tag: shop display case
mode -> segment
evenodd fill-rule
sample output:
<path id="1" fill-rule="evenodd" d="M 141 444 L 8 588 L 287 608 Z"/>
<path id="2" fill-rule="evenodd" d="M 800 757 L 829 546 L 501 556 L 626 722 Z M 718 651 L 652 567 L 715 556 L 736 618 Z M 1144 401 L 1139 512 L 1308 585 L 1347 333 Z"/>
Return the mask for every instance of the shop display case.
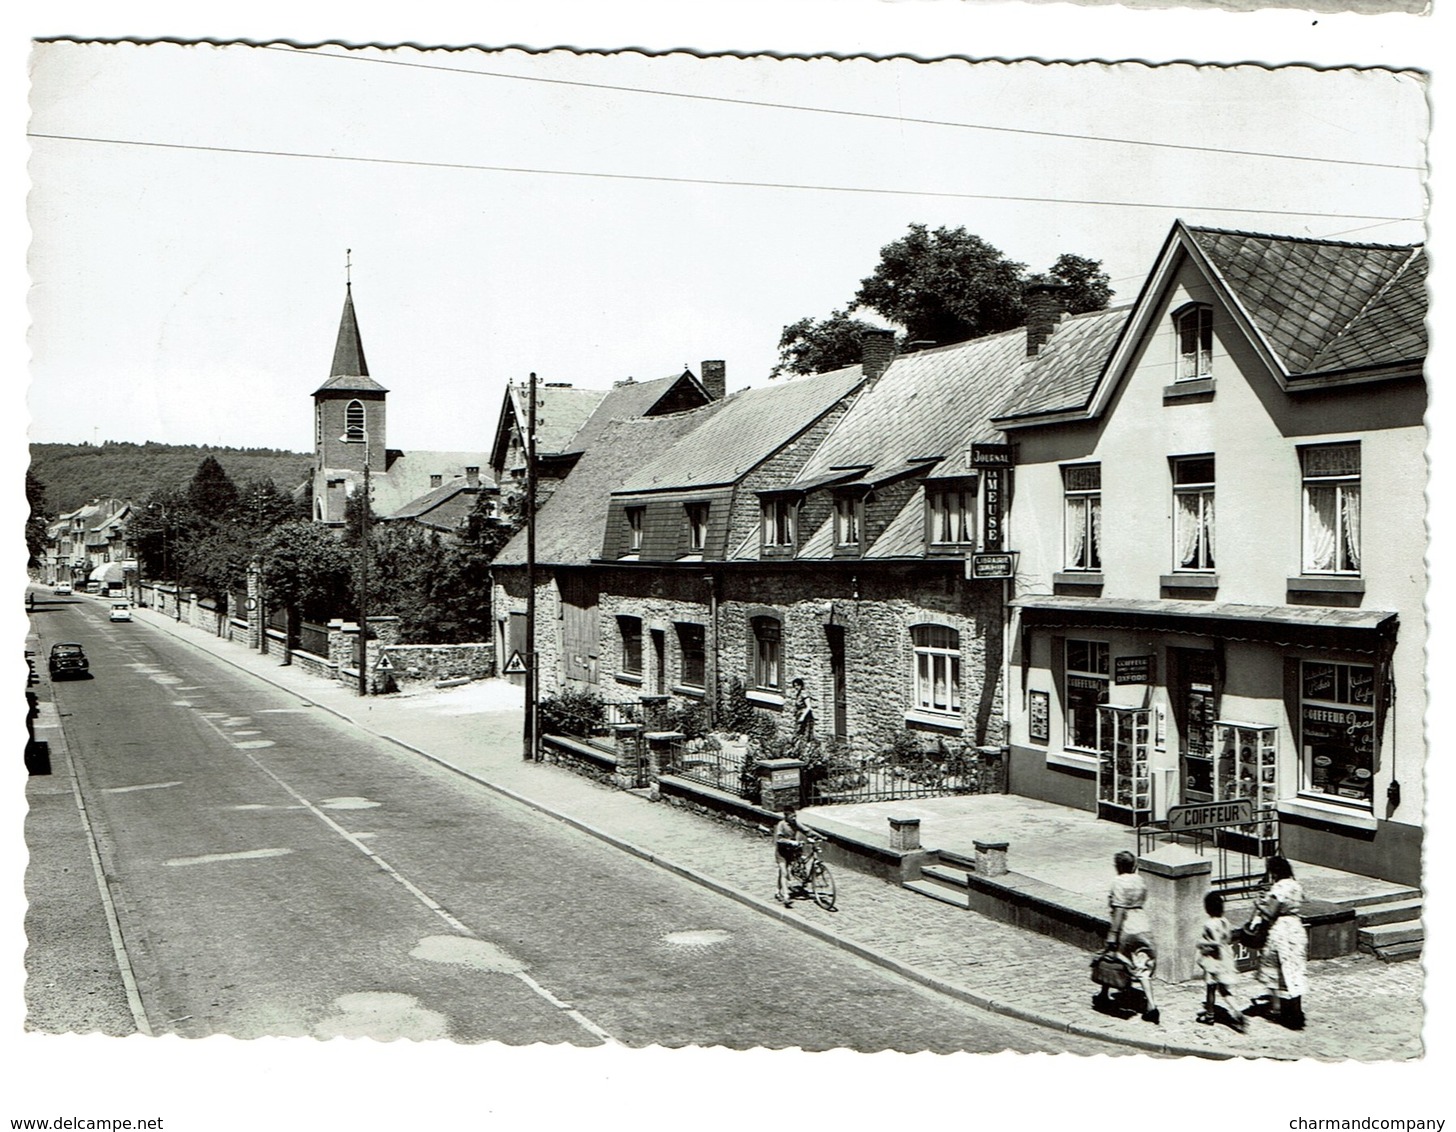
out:
<path id="1" fill-rule="evenodd" d="M 1134 825 L 1141 825 L 1151 820 L 1153 811 L 1150 761 L 1152 733 L 1150 708 L 1102 704 L 1099 708 L 1100 719 L 1099 736 L 1101 744 L 1098 769 L 1097 790 L 1099 817 Z"/>
<path id="2" fill-rule="evenodd" d="M 1214 791 L 1216 801 L 1248 799 L 1252 804 L 1257 820 L 1254 825 L 1220 830 L 1220 840 L 1230 847 L 1261 856 L 1278 851 L 1277 826 L 1273 818 L 1278 798 L 1277 771 L 1277 729 L 1272 725 L 1221 720 L 1214 723 Z"/>

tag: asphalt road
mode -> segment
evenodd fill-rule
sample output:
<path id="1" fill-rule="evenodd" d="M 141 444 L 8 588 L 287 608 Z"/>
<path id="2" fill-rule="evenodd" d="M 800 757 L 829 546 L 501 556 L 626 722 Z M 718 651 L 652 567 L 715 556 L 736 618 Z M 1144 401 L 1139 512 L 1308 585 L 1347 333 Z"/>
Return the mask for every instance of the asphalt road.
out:
<path id="1" fill-rule="evenodd" d="M 47 870 L 64 891 L 46 891 L 47 913 L 30 921 L 30 1028 L 117 1031 L 65 996 L 118 1000 L 121 969 L 134 978 L 136 1025 L 155 1034 L 407 1038 L 589 1045 L 773 1047 L 1107 1053 L 1119 1048 L 995 1015 L 926 990 L 506 799 L 313 708 L 141 623 L 110 625 L 97 602 L 48 598 L 34 618 L 44 651 L 57 639 L 84 643 L 94 676 L 51 686 L 123 942 L 122 957 L 106 972 L 102 898 L 86 888 L 79 836 L 52 838 L 50 830 L 81 830 L 81 809 L 54 782 L 43 787 L 45 844 L 32 843 L 31 871 Z M 36 978 L 39 971 L 92 969 L 94 980 Z"/>

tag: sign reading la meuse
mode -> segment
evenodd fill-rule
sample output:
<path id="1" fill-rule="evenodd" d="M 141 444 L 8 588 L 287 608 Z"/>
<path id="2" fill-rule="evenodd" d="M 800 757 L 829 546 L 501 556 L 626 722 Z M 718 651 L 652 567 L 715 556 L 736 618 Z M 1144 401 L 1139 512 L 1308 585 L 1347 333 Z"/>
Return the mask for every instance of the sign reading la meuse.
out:
<path id="1" fill-rule="evenodd" d="M 981 472 L 984 513 L 982 542 L 985 549 L 994 552 L 1002 550 L 1003 474 L 1002 469 L 995 467 L 987 467 Z"/>
<path id="2" fill-rule="evenodd" d="M 1254 811 L 1252 799 L 1244 798 L 1214 803 L 1193 804 L 1170 807 L 1167 812 L 1167 827 L 1169 832 L 1185 832 L 1252 823 Z"/>

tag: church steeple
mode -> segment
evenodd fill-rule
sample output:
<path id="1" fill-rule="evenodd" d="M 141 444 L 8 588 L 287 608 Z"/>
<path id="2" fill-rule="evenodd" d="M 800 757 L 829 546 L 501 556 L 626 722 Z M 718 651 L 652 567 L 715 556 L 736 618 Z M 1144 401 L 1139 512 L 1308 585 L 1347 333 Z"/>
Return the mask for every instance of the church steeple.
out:
<path id="1" fill-rule="evenodd" d="M 356 319 L 352 296 L 352 282 L 346 284 L 346 296 L 330 372 L 330 377 L 368 377 L 368 370 Z"/>

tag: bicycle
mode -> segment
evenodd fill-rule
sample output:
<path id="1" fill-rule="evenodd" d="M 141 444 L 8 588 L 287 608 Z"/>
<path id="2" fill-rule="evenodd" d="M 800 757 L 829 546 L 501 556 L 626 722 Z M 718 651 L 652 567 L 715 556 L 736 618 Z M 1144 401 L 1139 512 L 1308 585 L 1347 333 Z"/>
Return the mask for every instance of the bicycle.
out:
<path id="1" fill-rule="evenodd" d="M 799 856 L 789 865 L 789 897 L 791 901 L 796 892 L 808 895 L 818 906 L 827 911 L 835 911 L 836 887 L 832 874 L 820 855 L 819 845 L 823 838 L 805 836 Z"/>

